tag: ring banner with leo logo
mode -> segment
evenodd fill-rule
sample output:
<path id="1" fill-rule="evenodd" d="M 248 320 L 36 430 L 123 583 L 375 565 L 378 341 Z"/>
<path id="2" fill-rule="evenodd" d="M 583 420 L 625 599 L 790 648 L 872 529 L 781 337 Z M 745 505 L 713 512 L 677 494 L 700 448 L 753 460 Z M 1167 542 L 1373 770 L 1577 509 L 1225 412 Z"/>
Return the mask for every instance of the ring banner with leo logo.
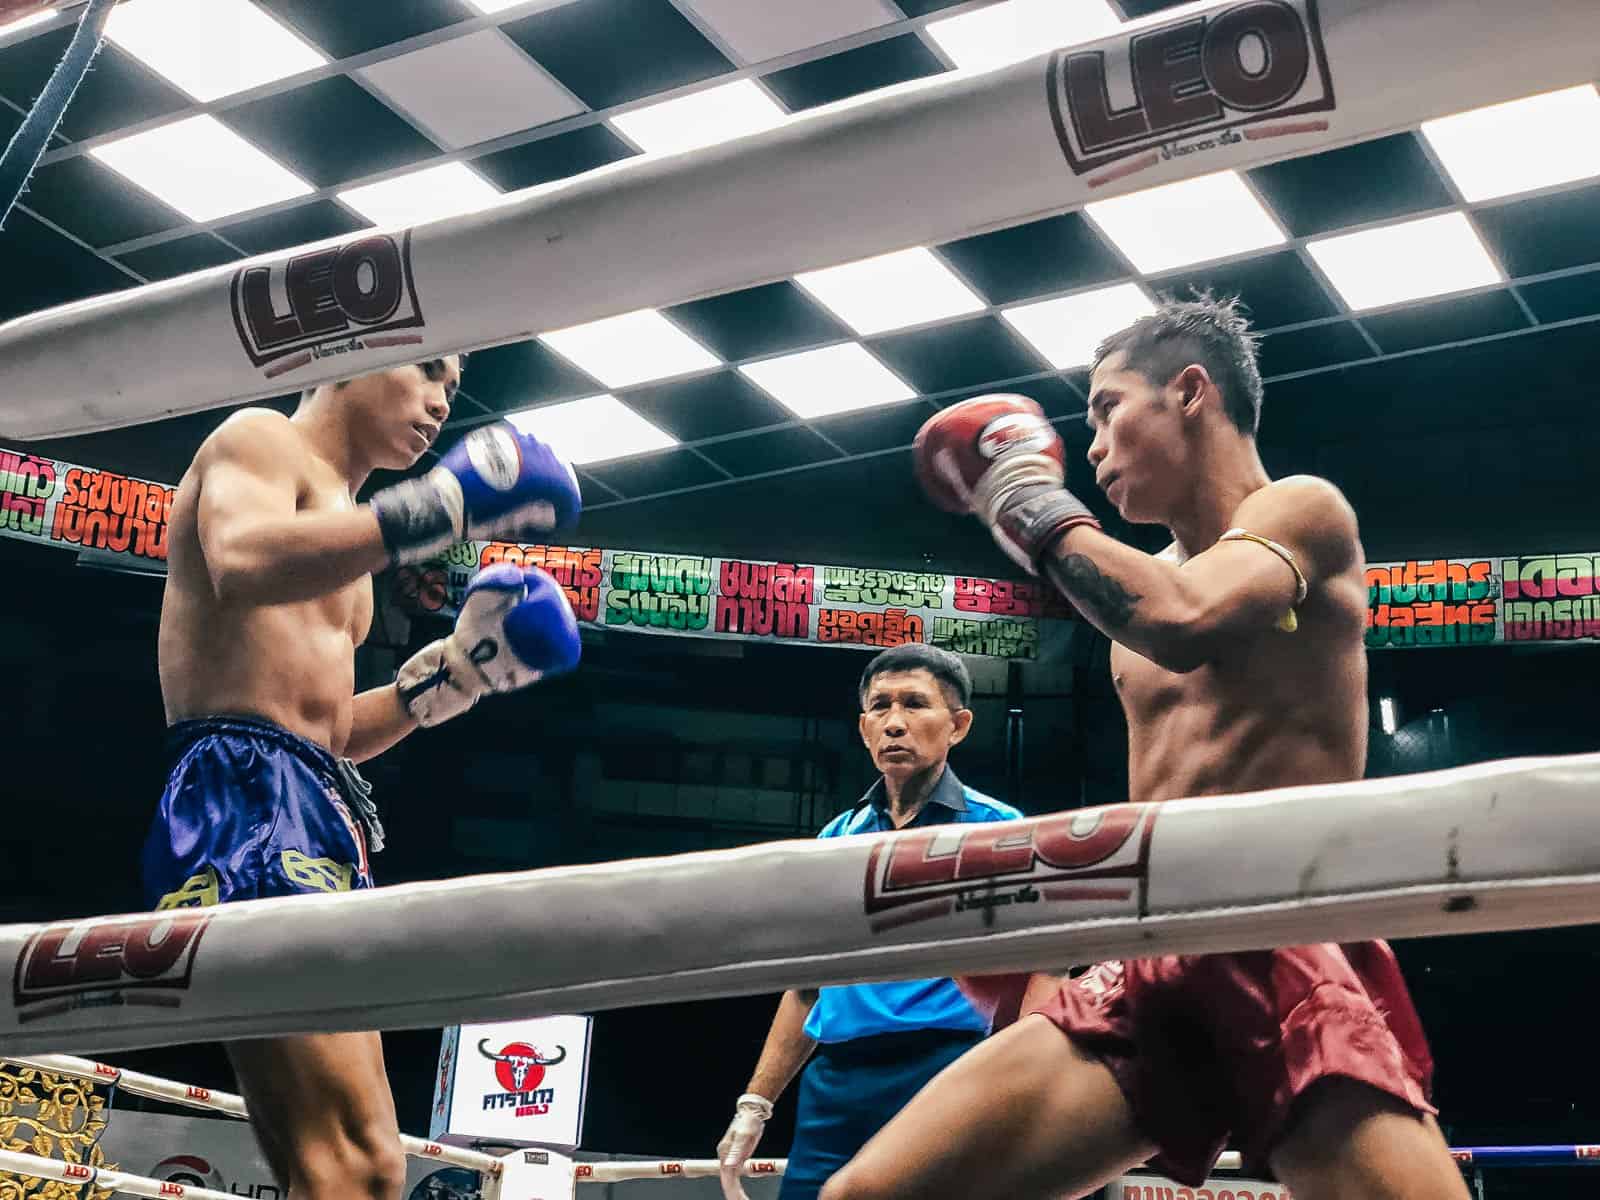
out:
<path id="1" fill-rule="evenodd" d="M 581 625 L 662 635 L 880 648 L 923 641 L 967 655 L 1036 660 L 1074 615 L 1068 603 L 1040 581 L 818 564 L 749 556 L 736 558 L 645 550 L 477 542 L 458 545 L 436 560 L 386 573 L 380 584 L 392 602 L 407 614 L 453 616 L 474 570 L 502 561 L 543 567 L 562 585 Z M 1375 649 L 1506 644 L 1581 644 L 1600 639 L 1600 551 L 1540 552 L 1459 557 L 1416 557 L 1367 565 L 1367 646 Z M 0 535 L 87 553 L 89 564 L 151 572 L 164 571 L 174 487 L 122 474 L 0 448 Z"/>
<path id="2" fill-rule="evenodd" d="M 526 1020 L 447 1027 L 443 1034 L 428 1135 L 431 1141 L 471 1147 L 482 1143 L 541 1146 L 570 1152 L 580 1144 L 587 1083 L 592 1017 L 559 1015 Z"/>

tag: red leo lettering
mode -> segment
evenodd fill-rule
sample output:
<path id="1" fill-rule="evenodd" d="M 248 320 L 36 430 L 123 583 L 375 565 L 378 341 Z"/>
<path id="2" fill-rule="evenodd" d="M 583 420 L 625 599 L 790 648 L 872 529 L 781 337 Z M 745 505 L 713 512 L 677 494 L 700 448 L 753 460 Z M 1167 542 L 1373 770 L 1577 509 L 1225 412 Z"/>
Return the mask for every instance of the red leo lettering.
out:
<path id="1" fill-rule="evenodd" d="M 1025 871 L 1031 868 L 1034 858 L 1033 829 L 1026 827 L 1020 830 L 1010 829 L 1002 825 L 984 825 L 976 828 L 961 841 L 955 875 L 957 879 L 985 878 L 1012 872 Z"/>
<path id="2" fill-rule="evenodd" d="M 1081 834 L 1075 827 L 1082 815 L 1067 814 L 1041 821 L 1034 830 L 1034 848 L 1040 860 L 1052 866 L 1071 869 L 1086 867 L 1104 861 L 1125 844 L 1137 826 L 1145 806 L 1134 804 L 1119 804 L 1095 811 L 1092 826 Z"/>
<path id="3" fill-rule="evenodd" d="M 961 848 L 959 843 L 953 848 L 936 855 L 930 853 L 939 830 L 896 837 L 892 844 L 885 877 L 885 890 L 922 886 L 954 881 Z M 958 837 L 964 842 L 965 831 Z"/>

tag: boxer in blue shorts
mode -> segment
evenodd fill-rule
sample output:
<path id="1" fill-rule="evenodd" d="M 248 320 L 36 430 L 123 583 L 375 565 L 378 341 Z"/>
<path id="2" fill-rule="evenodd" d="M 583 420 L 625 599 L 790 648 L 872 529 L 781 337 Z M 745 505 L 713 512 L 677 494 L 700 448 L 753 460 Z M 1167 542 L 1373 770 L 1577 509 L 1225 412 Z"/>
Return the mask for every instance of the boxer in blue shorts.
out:
<path id="1" fill-rule="evenodd" d="M 462 714 L 486 693 L 511 691 L 577 665 L 580 637 L 561 588 L 544 572 L 500 563 L 470 582 L 453 632 L 415 653 L 389 685 L 355 693 L 355 652 L 372 625 L 372 574 L 386 566 L 421 561 L 464 539 L 541 540 L 575 519 L 582 505 L 573 469 L 539 441 L 502 422 L 474 429 L 425 474 L 380 490 L 364 505 L 353 498 L 374 469 L 410 469 L 438 437 L 460 379 L 460 360 L 451 356 L 309 390 L 292 417 L 261 408 L 232 414 L 201 446 L 174 499 L 158 649 L 160 677 L 171 740 L 170 776 L 144 847 L 142 867 L 148 903 L 158 909 L 372 887 L 367 854 L 382 847 L 375 809 L 357 767 L 412 732 Z M 406 1168 L 377 1033 L 335 1033 L 238 1042 L 227 1047 L 264 1153 L 291 1200 L 399 1200 Z"/>

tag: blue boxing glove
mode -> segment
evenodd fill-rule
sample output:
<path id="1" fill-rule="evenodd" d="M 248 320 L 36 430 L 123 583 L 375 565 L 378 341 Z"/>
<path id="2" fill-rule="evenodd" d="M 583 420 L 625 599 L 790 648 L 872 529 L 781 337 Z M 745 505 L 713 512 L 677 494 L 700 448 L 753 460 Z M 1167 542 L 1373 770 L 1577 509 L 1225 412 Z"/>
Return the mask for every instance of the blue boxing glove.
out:
<path id="1" fill-rule="evenodd" d="M 532 541 L 573 523 L 581 510 L 581 496 L 573 468 L 539 440 L 502 421 L 474 430 L 444 456 L 438 466 L 420 478 L 407 480 L 378 492 L 370 501 L 392 561 L 400 565 L 429 559 L 464 539 Z"/>
<path id="2" fill-rule="evenodd" d="M 468 710 L 484 693 L 516 691 L 550 675 L 569 671 L 578 664 L 581 648 L 577 621 L 559 584 L 543 570 L 500 563 L 480 571 L 469 584 L 453 633 L 425 647 L 401 666 L 396 681 L 401 700 L 412 717 L 423 727 L 436 725 Z"/>

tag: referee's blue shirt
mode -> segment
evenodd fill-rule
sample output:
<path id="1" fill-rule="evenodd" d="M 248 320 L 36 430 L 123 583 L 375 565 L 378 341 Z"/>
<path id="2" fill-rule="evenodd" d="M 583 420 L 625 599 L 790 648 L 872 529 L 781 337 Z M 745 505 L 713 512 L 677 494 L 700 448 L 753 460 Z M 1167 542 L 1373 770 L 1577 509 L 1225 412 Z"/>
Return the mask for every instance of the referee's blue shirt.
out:
<path id="1" fill-rule="evenodd" d="M 885 1034 L 934 1029 L 988 1033 L 988 1022 L 977 1012 L 951 979 L 935 979 L 823 987 L 805 1023 L 804 1033 L 816 1041 L 829 1044 Z M 905 828 L 1009 820 L 1023 816 L 1020 811 L 963 785 L 948 764 L 924 806 Z M 817 836 L 824 838 L 891 831 L 895 828 L 887 808 L 884 784 L 881 777 L 853 808 L 830 821 Z"/>

